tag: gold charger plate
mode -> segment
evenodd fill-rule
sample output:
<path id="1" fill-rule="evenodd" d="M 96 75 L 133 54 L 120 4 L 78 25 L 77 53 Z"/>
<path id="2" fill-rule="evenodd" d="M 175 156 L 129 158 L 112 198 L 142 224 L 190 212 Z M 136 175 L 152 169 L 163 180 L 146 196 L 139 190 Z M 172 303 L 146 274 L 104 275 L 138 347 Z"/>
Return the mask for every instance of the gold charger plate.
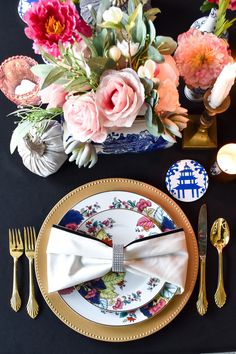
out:
<path id="1" fill-rule="evenodd" d="M 117 342 L 136 340 L 156 332 L 168 324 L 176 317 L 186 304 L 194 288 L 198 271 L 198 248 L 194 232 L 189 221 L 179 206 L 167 195 L 151 185 L 135 180 L 119 178 L 111 178 L 99 180 L 83 185 L 72 191 L 59 201 L 50 212 L 46 218 L 39 232 L 37 244 L 35 261 L 36 275 L 39 287 L 46 302 L 52 311 L 68 326 L 80 333 L 91 338 L 104 341 Z M 149 199 L 160 205 L 169 215 L 178 227 L 182 227 L 185 232 L 189 258 L 187 276 L 184 294 L 175 296 L 168 306 L 157 315 L 143 322 L 135 324 L 131 326 L 108 326 L 99 324 L 92 322 L 81 316 L 71 309 L 64 301 L 58 293 L 47 294 L 47 271 L 46 250 L 51 226 L 58 223 L 68 210 L 82 200 L 92 195 L 108 191 L 113 191 L 115 190 L 125 191 L 136 193 Z"/>

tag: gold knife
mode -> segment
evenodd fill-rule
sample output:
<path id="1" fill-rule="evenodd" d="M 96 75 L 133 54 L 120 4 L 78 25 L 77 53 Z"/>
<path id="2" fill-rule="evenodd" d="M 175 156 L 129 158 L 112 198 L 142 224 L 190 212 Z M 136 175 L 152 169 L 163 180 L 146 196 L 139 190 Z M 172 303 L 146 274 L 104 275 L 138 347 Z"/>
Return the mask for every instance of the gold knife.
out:
<path id="1" fill-rule="evenodd" d="M 198 312 L 202 316 L 207 312 L 208 304 L 206 292 L 206 263 L 207 241 L 207 208 L 206 204 L 203 204 L 200 209 L 199 213 L 198 224 L 198 244 L 199 248 L 200 268 L 200 279 L 199 290 L 198 299 L 196 304 Z"/>

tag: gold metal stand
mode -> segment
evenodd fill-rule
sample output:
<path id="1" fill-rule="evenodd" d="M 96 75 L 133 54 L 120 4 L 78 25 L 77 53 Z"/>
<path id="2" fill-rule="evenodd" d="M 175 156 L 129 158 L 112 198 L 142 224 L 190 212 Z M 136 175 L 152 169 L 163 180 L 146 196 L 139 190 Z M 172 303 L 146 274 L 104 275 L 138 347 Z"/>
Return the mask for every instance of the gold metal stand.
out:
<path id="1" fill-rule="evenodd" d="M 221 113 L 225 111 L 229 108 L 230 104 L 230 98 L 228 95 L 220 106 L 215 109 L 210 107 L 208 101 L 208 97 L 212 91 L 207 90 L 204 96 L 204 104 L 205 108 L 204 112 L 200 115 L 189 115 L 190 120 L 186 129 L 184 130 L 182 144 L 183 149 L 211 149 L 217 147 L 217 132 L 216 115 Z"/>

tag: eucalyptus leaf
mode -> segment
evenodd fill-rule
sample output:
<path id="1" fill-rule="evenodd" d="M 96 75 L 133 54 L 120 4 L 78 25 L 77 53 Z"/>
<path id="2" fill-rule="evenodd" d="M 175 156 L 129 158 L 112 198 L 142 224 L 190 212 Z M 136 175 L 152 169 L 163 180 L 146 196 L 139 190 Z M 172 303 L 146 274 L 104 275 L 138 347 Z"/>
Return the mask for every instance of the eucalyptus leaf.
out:
<path id="1" fill-rule="evenodd" d="M 116 23 L 118 24 L 111 22 L 107 21 L 105 22 L 101 22 L 103 23 L 99 24 L 99 27 L 104 28 L 117 30 L 121 30 L 123 27 L 121 23 Z"/>
<path id="2" fill-rule="evenodd" d="M 153 81 L 147 78 L 141 78 L 141 81 L 143 85 L 145 90 L 145 94 L 148 95 L 150 94 L 153 89 Z"/>
<path id="3" fill-rule="evenodd" d="M 149 43 L 151 44 L 155 41 L 156 35 L 156 30 L 154 25 L 152 21 L 150 20 L 148 20 L 148 29 L 149 39 Z"/>
<path id="4" fill-rule="evenodd" d="M 31 72 L 32 70 L 33 74 L 41 78 L 45 78 L 54 67 L 54 65 L 50 64 L 38 64 L 36 65 L 35 65 L 31 67 Z"/>
<path id="5" fill-rule="evenodd" d="M 171 55 L 175 50 L 177 46 L 176 40 L 175 42 L 171 37 L 163 36 L 157 36 L 153 45 L 155 45 L 155 49 L 156 47 L 160 53 L 166 55 Z"/>
<path id="6" fill-rule="evenodd" d="M 130 15 L 134 12 L 135 8 L 135 4 L 133 0 L 129 0 L 128 3 L 128 14 Z"/>
<path id="7" fill-rule="evenodd" d="M 132 36 L 132 40 L 134 43 L 138 43 L 140 44 L 139 48 L 141 49 L 143 48 L 145 44 L 147 31 L 145 23 L 143 21 L 142 16 L 138 16 L 136 20 L 136 22 L 135 26 L 132 30 L 131 34 Z"/>
<path id="8" fill-rule="evenodd" d="M 108 32 L 107 29 L 104 28 L 98 35 L 93 38 L 93 45 L 94 45 L 99 56 L 103 56 L 105 45 L 107 37 Z"/>
<path id="9" fill-rule="evenodd" d="M 98 58 L 93 58 L 89 59 L 88 64 L 91 70 L 97 74 L 98 75 L 100 75 L 106 70 L 115 68 L 116 65 L 114 61 L 110 58 L 100 57 L 96 57 Z"/>
<path id="10" fill-rule="evenodd" d="M 84 92 L 87 90 L 84 90 L 84 86 L 89 84 L 88 80 L 86 78 L 80 77 L 82 78 L 77 78 L 71 81 L 66 85 L 65 84 L 64 89 L 68 92 L 74 91 L 75 92 Z"/>
<path id="11" fill-rule="evenodd" d="M 155 48 L 153 46 L 149 46 L 147 53 L 149 59 L 151 59 L 158 63 L 160 63 L 164 62 L 164 58 L 162 54 Z"/>
<path id="12" fill-rule="evenodd" d="M 67 71 L 63 68 L 59 67 L 53 67 L 53 68 L 48 74 L 45 78 L 41 87 L 42 90 L 53 83 L 57 82 L 65 73 Z"/>
<path id="13" fill-rule="evenodd" d="M 28 134 L 34 123 L 32 122 L 27 121 L 23 121 L 23 122 L 18 124 L 18 125 L 13 132 L 10 143 L 10 150 L 11 154 L 13 154 L 19 143 L 21 139 L 22 139 Z"/>
<path id="14" fill-rule="evenodd" d="M 158 8 L 152 8 L 150 9 L 145 12 L 144 11 L 144 16 L 149 20 L 154 21 L 156 19 L 156 15 L 162 11 Z"/>

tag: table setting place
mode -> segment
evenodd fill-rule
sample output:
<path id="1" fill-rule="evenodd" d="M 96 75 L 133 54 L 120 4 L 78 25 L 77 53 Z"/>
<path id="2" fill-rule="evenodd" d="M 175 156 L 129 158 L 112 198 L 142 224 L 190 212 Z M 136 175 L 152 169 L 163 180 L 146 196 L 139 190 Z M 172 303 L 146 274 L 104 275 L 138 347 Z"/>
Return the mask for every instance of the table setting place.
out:
<path id="1" fill-rule="evenodd" d="M 10 209 L 22 223 L 8 225 L 8 256 L 12 274 L 12 292 L 9 296 L 9 308 L 14 316 L 25 313 L 29 322 L 33 318 L 32 330 L 44 316 L 46 306 L 54 315 L 51 324 L 57 321 L 72 332 L 94 342 L 131 342 L 163 333 L 163 338 L 175 330 L 175 323 L 183 321 L 185 315 L 194 301 L 194 315 L 206 331 L 207 318 L 219 319 L 224 310 L 228 312 L 234 301 L 227 275 L 234 270 L 228 254 L 233 252 L 233 194 L 236 178 L 236 140 L 234 128 L 227 127 L 229 119 L 222 126 L 225 116 L 235 115 L 236 48 L 231 32 L 236 26 L 236 0 L 206 0 L 197 4 L 198 19 L 189 18 L 174 24 L 175 36 L 163 35 L 160 18 L 166 16 L 164 0 L 157 4 L 148 0 L 20 0 L 8 6 L 19 22 L 17 26 L 23 30 L 16 35 L 27 39 L 30 47 L 26 50 L 3 59 L 0 65 L 0 86 L 2 101 L 8 99 L 13 107 L 7 117 L 12 133 L 1 141 L 4 148 L 9 137 L 10 152 L 5 148 L 3 155 L 8 164 L 1 167 L 4 217 Z M 232 193 L 230 203 L 223 201 L 227 193 Z M 223 345 L 217 349 L 235 349 L 231 346 Z M 192 347 L 193 354 L 204 350 Z M 170 8 L 178 11 L 177 5 L 171 3 Z M 187 4 L 185 15 L 193 5 Z M 213 297 L 209 284 L 215 288 Z M 180 345 L 176 351 L 184 354 Z M 224 135 L 231 131 L 229 138 Z"/>

